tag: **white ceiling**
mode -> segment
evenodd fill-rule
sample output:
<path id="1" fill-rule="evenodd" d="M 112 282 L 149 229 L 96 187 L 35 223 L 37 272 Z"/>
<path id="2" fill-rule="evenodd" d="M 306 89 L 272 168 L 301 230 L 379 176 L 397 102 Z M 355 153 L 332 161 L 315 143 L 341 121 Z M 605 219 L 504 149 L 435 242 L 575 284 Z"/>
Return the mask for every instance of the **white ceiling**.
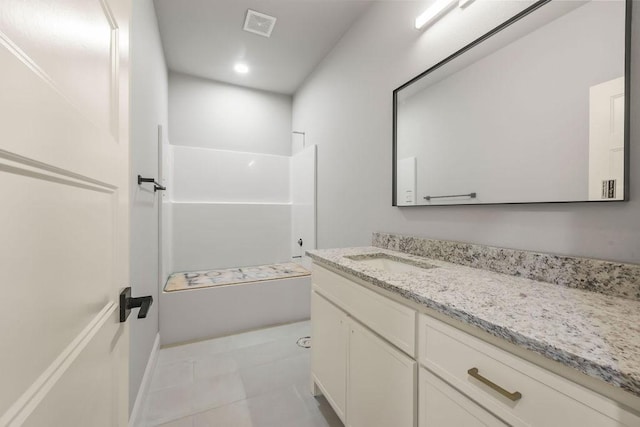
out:
<path id="1" fill-rule="evenodd" d="M 355 20 L 364 13 L 371 1 L 357 0 L 155 0 L 156 11 L 168 69 L 201 77 L 243 86 L 292 95 L 303 81 L 334 46 Z M 272 36 L 268 38 L 242 30 L 247 9 L 252 9 L 278 18 Z M 244 62 L 251 68 L 247 75 L 239 75 L 233 69 L 235 62 Z"/>

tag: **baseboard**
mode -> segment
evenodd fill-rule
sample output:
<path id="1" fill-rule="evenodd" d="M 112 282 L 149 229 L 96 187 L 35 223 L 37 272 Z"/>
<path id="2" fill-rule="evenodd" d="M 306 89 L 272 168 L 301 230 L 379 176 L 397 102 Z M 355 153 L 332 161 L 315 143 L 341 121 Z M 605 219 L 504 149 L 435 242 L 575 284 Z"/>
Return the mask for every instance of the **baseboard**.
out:
<path id="1" fill-rule="evenodd" d="M 129 427 L 137 427 L 138 423 L 138 418 L 142 415 L 141 412 L 143 410 L 144 398 L 146 395 L 155 370 L 160 343 L 160 335 L 157 333 L 145 370 L 134 404 L 129 420 Z"/>

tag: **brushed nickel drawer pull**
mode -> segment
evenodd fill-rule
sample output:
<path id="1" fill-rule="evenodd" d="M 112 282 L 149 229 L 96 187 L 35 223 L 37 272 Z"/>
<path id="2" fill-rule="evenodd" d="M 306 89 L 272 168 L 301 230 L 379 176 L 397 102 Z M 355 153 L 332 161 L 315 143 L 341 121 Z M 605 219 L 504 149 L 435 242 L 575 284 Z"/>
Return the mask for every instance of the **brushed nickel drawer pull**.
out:
<path id="1" fill-rule="evenodd" d="M 517 391 L 512 393 L 508 391 L 479 374 L 479 369 L 474 367 L 467 371 L 469 375 L 491 388 L 512 401 L 517 401 L 522 398 L 522 394 Z"/>

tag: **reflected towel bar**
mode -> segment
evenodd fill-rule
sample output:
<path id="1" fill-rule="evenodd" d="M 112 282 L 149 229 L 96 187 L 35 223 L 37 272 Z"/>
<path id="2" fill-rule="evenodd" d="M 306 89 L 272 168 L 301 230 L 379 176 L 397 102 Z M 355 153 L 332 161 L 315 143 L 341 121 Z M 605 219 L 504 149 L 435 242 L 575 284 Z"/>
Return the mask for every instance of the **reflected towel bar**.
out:
<path id="1" fill-rule="evenodd" d="M 140 175 L 138 175 L 138 185 L 140 185 L 147 182 L 149 183 L 153 183 L 154 185 L 154 192 L 158 191 L 158 190 L 162 191 L 166 191 L 166 187 L 162 186 L 160 183 L 156 182 L 154 178 L 144 178 Z"/>
<path id="2" fill-rule="evenodd" d="M 477 197 L 477 193 L 473 192 L 472 193 L 466 194 L 453 195 L 433 196 L 424 196 L 423 198 L 428 201 L 432 199 L 446 198 L 457 197 L 468 197 L 472 198 L 472 199 Z"/>

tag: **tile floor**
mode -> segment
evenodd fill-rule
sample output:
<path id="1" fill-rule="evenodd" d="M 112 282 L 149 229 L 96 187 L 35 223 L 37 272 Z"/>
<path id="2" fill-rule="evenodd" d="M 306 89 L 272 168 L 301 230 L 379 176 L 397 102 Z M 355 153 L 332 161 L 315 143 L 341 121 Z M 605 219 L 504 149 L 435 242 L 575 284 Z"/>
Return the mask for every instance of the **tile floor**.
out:
<path id="1" fill-rule="evenodd" d="M 296 345 L 297 338 L 310 335 L 310 325 L 307 321 L 159 350 L 157 365 L 143 409 L 142 426 L 193 427 L 343 427 L 341 422 L 323 397 L 314 398 L 310 391 L 310 350 Z"/>

